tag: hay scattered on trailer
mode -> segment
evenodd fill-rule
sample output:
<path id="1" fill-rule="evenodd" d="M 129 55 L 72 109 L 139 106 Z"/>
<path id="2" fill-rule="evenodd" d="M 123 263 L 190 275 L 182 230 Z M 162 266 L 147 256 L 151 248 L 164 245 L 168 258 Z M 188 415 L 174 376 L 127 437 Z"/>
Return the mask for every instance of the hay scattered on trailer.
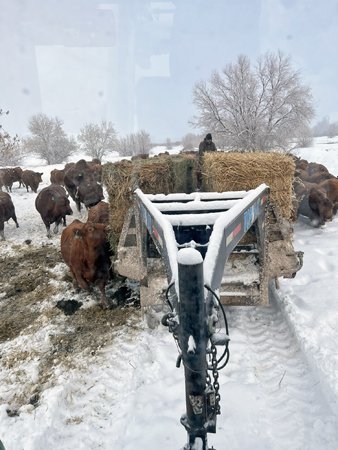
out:
<path id="1" fill-rule="evenodd" d="M 294 176 L 295 165 L 291 156 L 274 152 L 253 152 L 247 153 L 225 152 L 218 152 L 216 153 L 206 153 L 203 158 L 203 188 L 207 191 L 214 191 L 218 192 L 253 189 L 263 183 L 267 184 L 270 188 L 270 197 L 271 203 L 278 207 L 280 214 L 285 218 L 289 220 L 291 216 L 292 206 L 292 184 Z"/>

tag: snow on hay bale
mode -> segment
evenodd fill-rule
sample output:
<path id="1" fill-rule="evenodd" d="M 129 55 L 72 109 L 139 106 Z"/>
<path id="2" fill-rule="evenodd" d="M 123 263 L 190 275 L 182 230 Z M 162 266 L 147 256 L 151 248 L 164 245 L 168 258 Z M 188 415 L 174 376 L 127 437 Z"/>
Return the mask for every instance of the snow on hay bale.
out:
<path id="1" fill-rule="evenodd" d="M 247 153 L 227 152 L 215 152 L 211 153 L 206 153 L 203 158 L 203 190 L 221 192 L 227 191 L 246 190 L 253 189 L 263 183 L 267 184 L 270 188 L 270 202 L 276 206 L 283 217 L 289 220 L 291 216 L 292 206 L 292 184 L 294 176 L 295 164 L 291 156 L 275 152 L 251 152 Z"/>

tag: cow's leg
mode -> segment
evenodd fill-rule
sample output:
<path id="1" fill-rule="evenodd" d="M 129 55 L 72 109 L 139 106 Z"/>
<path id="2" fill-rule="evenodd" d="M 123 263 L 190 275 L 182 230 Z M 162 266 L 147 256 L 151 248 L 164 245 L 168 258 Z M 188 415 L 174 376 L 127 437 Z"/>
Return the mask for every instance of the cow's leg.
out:
<path id="1" fill-rule="evenodd" d="M 81 201 L 78 199 L 76 199 L 76 205 L 79 212 L 81 212 Z"/>
<path id="2" fill-rule="evenodd" d="M 99 289 L 101 293 L 101 298 L 100 296 L 101 304 L 104 309 L 109 308 L 110 304 L 106 296 L 105 289 L 105 284 L 107 284 L 103 281 L 100 281 L 98 284 Z"/>
<path id="3" fill-rule="evenodd" d="M 4 229 L 4 221 L 0 221 L 0 236 L 1 240 L 5 240 Z"/>
<path id="4" fill-rule="evenodd" d="M 83 278 L 82 274 L 77 273 L 75 276 L 78 284 L 81 288 L 85 290 L 90 291 L 90 287 L 86 280 Z"/>
<path id="5" fill-rule="evenodd" d="M 57 234 L 59 229 L 59 225 L 62 219 L 63 218 L 59 219 L 55 222 L 54 231 L 53 229 L 54 234 Z"/>
<path id="6" fill-rule="evenodd" d="M 19 226 L 15 212 L 12 216 L 12 218 L 16 225 L 16 228 L 19 228 Z"/>
<path id="7" fill-rule="evenodd" d="M 47 232 L 47 237 L 50 238 L 51 238 L 50 225 L 48 222 L 47 224 L 45 224 Z"/>

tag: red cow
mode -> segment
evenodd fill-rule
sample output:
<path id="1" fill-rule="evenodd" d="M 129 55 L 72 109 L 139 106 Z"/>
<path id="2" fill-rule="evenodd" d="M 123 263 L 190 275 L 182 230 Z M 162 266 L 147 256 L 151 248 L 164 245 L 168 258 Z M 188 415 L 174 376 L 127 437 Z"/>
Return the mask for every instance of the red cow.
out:
<path id="1" fill-rule="evenodd" d="M 77 205 L 78 211 L 81 211 L 81 202 L 88 208 L 95 205 L 100 201 L 104 199 L 102 186 L 95 180 L 93 173 L 88 164 L 85 160 L 80 160 L 65 171 L 64 183 L 67 190 L 71 197 Z"/>
<path id="2" fill-rule="evenodd" d="M 310 219 L 313 226 L 319 226 L 324 225 L 326 221 L 332 220 L 333 216 L 333 204 L 326 195 L 324 189 L 314 183 L 302 182 L 294 181 L 294 191 L 296 196 L 296 200 L 294 205 L 295 209 L 295 216 L 303 215 Z"/>
<path id="3" fill-rule="evenodd" d="M 13 182 L 18 181 L 19 183 L 19 187 L 23 186 L 22 185 L 22 173 L 23 171 L 21 167 L 15 167 L 11 169 L 13 174 Z"/>
<path id="4" fill-rule="evenodd" d="M 88 215 L 87 222 L 99 223 L 103 223 L 107 225 L 109 225 L 109 205 L 107 202 L 101 201 L 99 203 L 92 207 L 88 209 Z"/>
<path id="5" fill-rule="evenodd" d="M 320 183 L 320 187 L 325 190 L 327 196 L 331 201 L 333 204 L 333 213 L 336 214 L 338 210 L 338 179 L 336 178 L 330 178 Z"/>
<path id="6" fill-rule="evenodd" d="M 47 233 L 47 237 L 51 238 L 50 225 L 55 223 L 54 234 L 58 233 L 58 228 L 61 222 L 66 226 L 66 215 L 71 215 L 73 214 L 67 194 L 65 190 L 62 186 L 52 184 L 49 186 L 42 189 L 38 194 L 35 200 L 35 206 L 41 217 L 46 227 Z"/>
<path id="7" fill-rule="evenodd" d="M 25 186 L 27 190 L 28 193 L 29 191 L 29 187 L 30 187 L 32 191 L 36 193 L 40 182 L 42 182 L 42 177 L 43 173 L 33 172 L 35 171 L 29 170 L 23 170 L 22 175 L 22 181 Z"/>
<path id="8" fill-rule="evenodd" d="M 13 174 L 14 175 L 13 169 L 9 168 L 4 168 L 2 169 L 1 170 L 1 181 L 2 185 L 6 187 L 7 192 L 11 192 L 12 190 L 12 186 L 14 181 L 17 181 L 16 176 L 14 178 Z"/>
<path id="9" fill-rule="evenodd" d="M 4 224 L 5 220 L 7 222 L 11 217 L 15 223 L 17 228 L 19 227 L 16 216 L 15 211 L 15 209 L 10 196 L 9 194 L 4 192 L 0 192 L 0 234 L 1 240 L 5 240 L 4 231 Z"/>
<path id="10" fill-rule="evenodd" d="M 100 289 L 101 295 L 101 302 L 103 307 L 109 307 L 109 302 L 105 293 L 105 287 L 111 275 L 111 252 L 107 237 L 107 229 L 106 225 L 98 223 L 84 223 L 76 219 L 68 226 L 63 231 L 61 237 L 61 253 L 65 262 L 69 267 L 74 280 L 74 285 L 86 290 L 90 290 L 91 285 L 96 285 Z"/>
<path id="11" fill-rule="evenodd" d="M 64 181 L 65 169 L 60 169 L 62 170 L 57 169 L 53 169 L 50 174 L 50 180 L 51 184 L 57 184 L 63 186 L 64 186 Z"/>

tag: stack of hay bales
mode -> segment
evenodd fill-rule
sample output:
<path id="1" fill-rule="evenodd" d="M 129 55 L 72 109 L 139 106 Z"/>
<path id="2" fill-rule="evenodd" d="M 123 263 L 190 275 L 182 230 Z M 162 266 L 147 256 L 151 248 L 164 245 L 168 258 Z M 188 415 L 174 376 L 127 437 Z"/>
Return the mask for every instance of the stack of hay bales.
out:
<path id="1" fill-rule="evenodd" d="M 124 160 L 116 163 L 108 163 L 104 165 L 103 172 L 103 182 L 108 192 L 110 208 L 110 242 L 113 249 L 116 249 L 119 236 L 121 232 L 126 214 L 133 202 L 133 193 L 136 188 L 140 188 L 144 193 L 151 194 L 161 193 L 165 194 L 183 192 L 190 193 L 196 190 L 196 174 L 197 158 L 193 155 L 179 154 L 181 155 L 162 155 L 147 159 L 136 159 L 133 161 Z"/>
<path id="2" fill-rule="evenodd" d="M 103 180 L 109 196 L 110 212 L 111 244 L 115 250 L 126 214 L 133 201 L 133 193 L 136 188 L 140 188 L 144 193 L 151 194 L 161 193 L 165 194 L 182 192 L 189 193 L 196 191 L 196 174 L 200 166 L 197 154 L 183 154 L 176 155 L 162 155 L 157 157 L 132 161 L 123 161 L 105 164 L 103 172 Z M 292 184 L 295 167 L 292 157 L 278 153 L 257 152 L 247 153 L 225 152 L 213 152 L 204 154 L 202 163 L 203 183 L 203 191 L 220 192 L 253 189 L 265 182 L 270 188 L 270 201 L 278 207 L 280 214 L 289 220 L 291 215 L 292 203 Z"/>

